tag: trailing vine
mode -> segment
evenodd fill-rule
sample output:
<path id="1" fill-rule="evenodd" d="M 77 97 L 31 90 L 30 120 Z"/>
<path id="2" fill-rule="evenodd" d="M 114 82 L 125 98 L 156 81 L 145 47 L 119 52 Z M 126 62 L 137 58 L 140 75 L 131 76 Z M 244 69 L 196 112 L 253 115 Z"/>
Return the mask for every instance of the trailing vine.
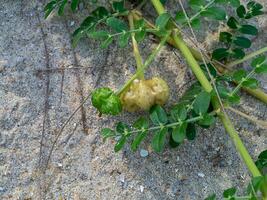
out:
<path id="1" fill-rule="evenodd" d="M 150 2 L 157 12 L 158 16 L 153 23 L 143 17 L 139 9 L 150 1 L 112 1 L 111 5 L 99 6 L 91 12 L 74 32 L 72 41 L 74 48 L 78 45 L 80 40 L 85 37 L 101 41 L 100 48 L 106 48 L 115 40 L 122 49 L 131 43 L 136 64 L 136 72 L 119 88 L 115 91 L 107 87 L 95 89 L 91 95 L 92 104 L 100 114 L 113 115 L 119 115 L 123 110 L 131 112 L 142 110 L 149 112 L 149 118 L 140 117 L 130 125 L 121 121 L 117 122 L 113 128 L 103 128 L 101 134 L 105 140 L 109 138 L 116 141 L 113 151 L 118 152 L 128 143 L 130 143 L 132 151 L 136 151 L 141 143 L 152 135 L 151 145 L 154 151 L 159 153 L 163 151 L 167 140 L 171 147 L 177 147 L 182 144 L 184 140 L 194 140 L 197 134 L 196 127 L 208 128 L 220 120 L 228 133 L 241 157 L 252 175 L 247 191 L 246 196 L 238 196 L 235 188 L 226 189 L 223 194 L 223 199 L 267 199 L 267 154 L 266 150 L 259 155 L 257 161 L 253 160 L 240 138 L 225 110 L 229 109 L 235 111 L 234 106 L 240 103 L 241 88 L 267 104 L 267 94 L 259 88 L 260 84 L 256 75 L 267 73 L 267 60 L 265 54 L 267 47 L 263 47 L 257 51 L 246 54 L 245 50 L 250 48 L 254 37 L 258 35 L 259 29 L 248 20 L 263 14 L 263 6 L 255 1 L 250 1 L 243 5 L 239 0 L 189 0 L 187 10 L 180 1 L 180 8 L 173 17 L 163 6 L 166 1 L 152 0 Z M 167 112 L 163 107 L 169 96 L 169 87 L 165 81 L 159 77 L 153 77 L 146 79 L 145 72 L 162 48 L 167 43 L 178 49 L 197 79 L 174 106 Z M 201 29 L 201 23 L 206 20 L 217 22 L 224 29 L 218 31 L 218 42 L 219 48 L 208 50 L 208 53 L 196 45 L 192 46 L 186 43 L 183 37 L 187 37 L 184 33 L 183 28 L 189 29 L 192 35 L 189 39 L 194 43 L 198 43 L 194 30 Z M 70 5 L 71 11 L 76 12 L 81 0 L 52 0 L 45 6 L 45 14 L 46 18 L 55 11 L 60 15 L 64 14 L 65 8 Z M 159 37 L 159 42 L 146 59 L 142 59 L 138 46 L 149 33 Z M 250 60 L 250 70 L 234 69 L 234 66 Z M 236 113 L 249 119 L 253 119 L 238 110 Z M 216 195 L 211 195 L 205 199 L 216 199 Z M 258 119 L 252 121 L 259 123 Z"/>

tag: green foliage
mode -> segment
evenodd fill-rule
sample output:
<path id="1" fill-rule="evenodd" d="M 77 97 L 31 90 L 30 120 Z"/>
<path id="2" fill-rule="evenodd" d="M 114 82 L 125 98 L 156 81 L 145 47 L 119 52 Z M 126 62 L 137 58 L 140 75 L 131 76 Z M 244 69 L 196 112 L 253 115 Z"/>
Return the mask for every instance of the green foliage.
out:
<path id="1" fill-rule="evenodd" d="M 247 187 L 246 193 L 245 196 L 239 195 L 237 193 L 237 189 L 234 187 L 224 190 L 223 195 L 223 199 L 236 200 L 242 199 L 251 200 L 255 200 L 262 199 L 258 193 L 267 180 L 267 176 L 260 176 L 256 177 L 253 177 Z M 213 194 L 206 198 L 204 199 L 206 200 L 216 200 L 216 196 L 217 195 Z"/>
<path id="2" fill-rule="evenodd" d="M 101 113 L 106 114 L 115 115 L 119 114 L 122 110 L 122 106 L 119 97 L 109 88 L 100 88 L 93 91 L 91 100 L 94 107 Z"/>
<path id="3" fill-rule="evenodd" d="M 53 0 L 48 3 L 47 4 L 44 9 L 45 14 L 45 18 L 47 18 L 53 11 L 57 9 L 58 11 L 58 15 L 61 16 L 65 13 L 64 12 L 66 6 L 68 2 L 68 0 Z M 71 5 L 71 10 L 74 12 L 77 8 L 80 0 L 71 0 L 70 5 L 71 3 L 70 7 Z"/>
<path id="4" fill-rule="evenodd" d="M 256 160 L 256 165 L 262 173 L 267 175 L 267 150 L 266 150 L 262 152 L 261 152 L 259 156 L 258 157 L 257 162 Z"/>
<path id="5" fill-rule="evenodd" d="M 212 58 L 219 61 L 231 59 L 239 59 L 244 58 L 245 54 L 243 49 L 250 48 L 251 44 L 251 39 L 244 35 L 252 36 L 256 36 L 258 34 L 258 30 L 255 26 L 248 24 L 244 24 L 240 22 L 243 20 L 238 20 L 235 16 L 230 16 L 227 21 L 227 25 L 230 30 L 226 31 L 220 33 L 219 41 L 224 43 L 225 47 L 218 48 L 214 50 L 212 54 Z M 236 12 L 237 16 L 242 19 L 248 19 L 254 16 L 261 15 L 262 11 L 261 12 L 262 6 L 259 4 L 252 1 L 247 4 L 247 10 L 244 5 L 238 5 Z M 236 6 L 241 2 L 236 2 Z M 253 11 L 254 9 L 254 14 L 251 14 Z"/>
<path id="6" fill-rule="evenodd" d="M 252 61 L 251 66 L 254 68 L 255 72 L 255 73 L 260 74 L 267 73 L 267 64 L 266 60 L 267 61 L 265 56 L 263 55 L 264 56 L 260 56 Z"/>
<path id="7" fill-rule="evenodd" d="M 170 14 L 166 13 L 164 13 L 160 15 L 157 17 L 155 24 L 157 28 L 158 27 L 160 29 L 165 29 L 165 28 L 169 21 L 171 17 Z"/>
<path id="8" fill-rule="evenodd" d="M 156 125 L 161 125 L 161 126 L 166 124 L 168 121 L 167 115 L 163 108 L 161 106 L 157 105 L 155 106 L 153 106 L 150 111 L 150 118 L 153 124 Z"/>

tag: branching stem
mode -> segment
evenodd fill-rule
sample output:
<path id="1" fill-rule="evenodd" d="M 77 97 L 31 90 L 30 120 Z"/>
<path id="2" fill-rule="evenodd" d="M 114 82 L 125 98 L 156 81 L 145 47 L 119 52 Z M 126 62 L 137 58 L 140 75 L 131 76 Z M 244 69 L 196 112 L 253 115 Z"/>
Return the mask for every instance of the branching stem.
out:
<path id="1" fill-rule="evenodd" d="M 249 170 L 253 176 L 254 177 L 261 176 L 261 174 L 259 170 L 256 166 L 254 162 L 240 138 L 233 125 L 226 113 L 222 112 L 221 111 L 218 115 L 221 121 L 232 140 L 237 150 L 240 154 L 242 158 Z M 178 35 L 177 36 L 178 30 L 176 30 L 172 33 L 172 37 L 179 48 L 181 52 L 184 56 L 189 65 L 202 86 L 203 86 L 204 90 L 208 92 L 211 92 L 213 88 L 206 77 L 195 59 L 189 49 L 184 42 L 182 38 Z M 164 13 L 165 11 L 160 1 L 158 0 L 151 0 L 152 3 L 159 15 Z M 212 100 L 213 106 L 215 109 L 219 109 L 220 105 L 217 98 L 213 98 Z M 265 193 L 263 190 L 267 188 L 263 188 L 262 192 L 265 197 Z"/>
<path id="2" fill-rule="evenodd" d="M 228 64 L 227 66 L 231 68 L 236 65 L 240 64 L 248 60 L 261 54 L 267 52 L 267 47 L 263 47 L 265 48 L 262 48 L 254 52 L 247 55 L 243 58 L 239 60 L 234 61 Z"/>
<path id="3" fill-rule="evenodd" d="M 137 69 L 137 70 L 141 70 L 141 69 L 143 65 L 142 57 L 141 57 L 138 46 L 137 42 L 135 38 L 135 33 L 133 32 L 132 31 L 131 36 L 133 49 L 133 53 L 136 61 Z M 134 26 L 134 21 L 132 13 L 130 12 L 128 16 L 128 19 L 131 31 L 132 29 L 133 31 L 135 27 Z M 139 77 L 140 79 L 144 79 L 144 73 L 141 73 Z"/>

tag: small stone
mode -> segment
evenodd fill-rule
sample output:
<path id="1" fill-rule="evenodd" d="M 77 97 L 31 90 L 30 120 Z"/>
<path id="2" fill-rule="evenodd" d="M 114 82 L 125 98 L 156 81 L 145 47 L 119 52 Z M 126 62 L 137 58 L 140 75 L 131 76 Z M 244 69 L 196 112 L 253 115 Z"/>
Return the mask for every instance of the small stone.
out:
<path id="1" fill-rule="evenodd" d="M 205 176 L 203 172 L 202 174 L 201 172 L 197 174 L 199 177 L 203 178 Z"/>
<path id="2" fill-rule="evenodd" d="M 72 26 L 76 23 L 73 21 L 72 21 L 70 22 L 70 26 Z"/>
<path id="3" fill-rule="evenodd" d="M 179 155 L 178 157 L 177 155 L 176 160 L 179 161 L 180 159 Z"/>
<path id="4" fill-rule="evenodd" d="M 140 191 L 142 194 L 144 190 L 144 186 L 141 185 L 140 187 Z"/>
<path id="5" fill-rule="evenodd" d="M 61 163 L 57 163 L 58 168 L 59 167 L 62 167 L 64 165 Z"/>
<path id="6" fill-rule="evenodd" d="M 143 157 L 147 157 L 149 153 L 148 152 L 147 150 L 143 149 L 141 149 L 140 152 L 140 156 Z"/>

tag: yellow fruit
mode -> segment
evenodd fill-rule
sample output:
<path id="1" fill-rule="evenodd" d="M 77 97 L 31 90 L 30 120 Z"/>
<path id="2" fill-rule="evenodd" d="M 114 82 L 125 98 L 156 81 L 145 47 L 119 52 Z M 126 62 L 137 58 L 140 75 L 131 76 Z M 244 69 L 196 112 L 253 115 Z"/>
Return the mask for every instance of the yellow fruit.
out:
<path id="1" fill-rule="evenodd" d="M 165 104 L 169 97 L 169 88 L 166 82 L 162 79 L 158 77 L 153 77 L 152 79 L 148 80 L 147 81 L 151 89 L 153 94 L 154 94 L 155 100 L 155 104 L 157 104 L 161 105 Z"/>
<path id="2" fill-rule="evenodd" d="M 123 93 L 120 97 L 123 106 L 126 111 L 132 112 L 140 110 L 149 110 L 154 104 L 158 104 L 162 105 L 168 100 L 169 94 L 169 88 L 167 84 L 163 79 L 156 77 L 153 78 L 149 80 L 140 80 L 136 79 L 131 85 L 128 90 Z"/>

